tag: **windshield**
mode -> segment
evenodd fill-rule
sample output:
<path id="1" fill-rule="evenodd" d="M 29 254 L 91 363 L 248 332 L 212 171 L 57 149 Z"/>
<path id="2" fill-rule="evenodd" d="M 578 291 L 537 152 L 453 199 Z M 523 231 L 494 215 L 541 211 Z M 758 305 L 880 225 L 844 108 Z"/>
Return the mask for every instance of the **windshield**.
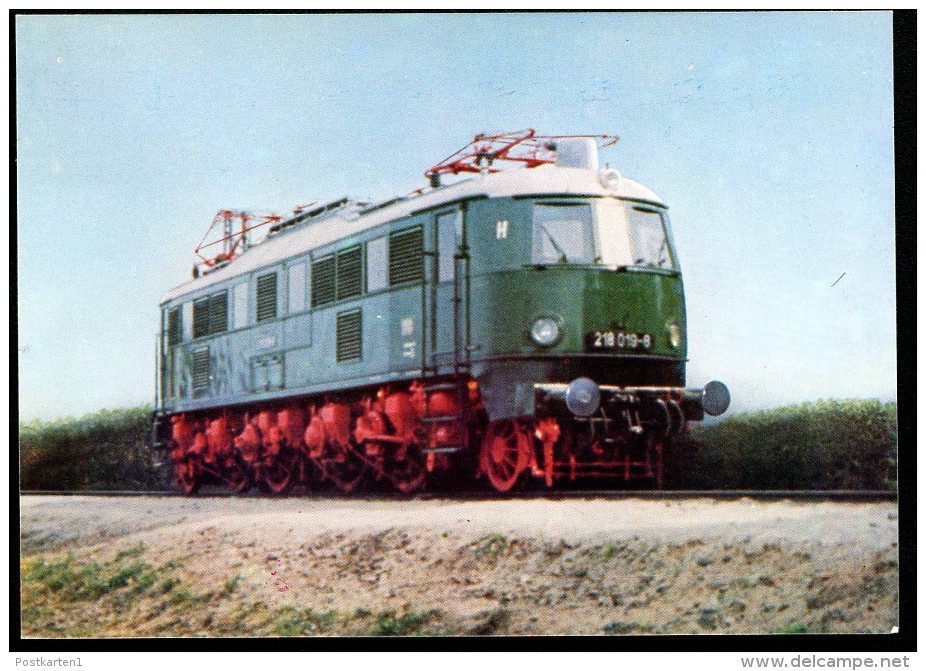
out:
<path id="1" fill-rule="evenodd" d="M 533 215 L 533 248 L 532 261 L 536 264 L 579 263 L 591 263 L 595 262 L 591 204 L 561 203 L 535 204 Z"/>
<path id="2" fill-rule="evenodd" d="M 677 268 L 668 234 L 668 223 L 663 212 L 650 206 L 612 200 L 604 200 L 598 203 L 597 215 L 598 229 L 601 251 L 598 261 L 609 266 L 636 266 L 659 268 L 673 270 Z"/>

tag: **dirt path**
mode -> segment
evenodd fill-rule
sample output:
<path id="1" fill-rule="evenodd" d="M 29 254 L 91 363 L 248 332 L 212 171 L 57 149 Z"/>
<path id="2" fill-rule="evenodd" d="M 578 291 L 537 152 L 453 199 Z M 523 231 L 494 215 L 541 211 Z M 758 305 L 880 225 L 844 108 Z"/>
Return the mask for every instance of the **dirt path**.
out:
<path id="1" fill-rule="evenodd" d="M 511 634 L 849 632 L 886 632 L 897 622 L 897 505 L 694 500 L 674 501 L 582 499 L 501 501 L 297 499 L 125 498 L 24 496 L 21 515 L 24 633 L 31 636 L 405 634 Z"/>

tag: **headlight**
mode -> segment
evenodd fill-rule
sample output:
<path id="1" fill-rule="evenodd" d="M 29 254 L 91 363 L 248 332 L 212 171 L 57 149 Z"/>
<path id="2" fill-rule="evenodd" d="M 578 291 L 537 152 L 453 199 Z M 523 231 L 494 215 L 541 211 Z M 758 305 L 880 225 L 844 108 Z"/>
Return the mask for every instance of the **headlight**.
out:
<path id="1" fill-rule="evenodd" d="M 533 341 L 537 344 L 544 347 L 548 347 L 556 343 L 559 339 L 561 331 L 558 321 L 551 317 L 540 317 L 534 321 L 530 334 Z"/>
<path id="2" fill-rule="evenodd" d="M 669 331 L 670 343 L 673 348 L 679 348 L 681 344 L 682 338 L 682 334 L 681 329 L 676 323 L 672 323 L 668 329 Z"/>

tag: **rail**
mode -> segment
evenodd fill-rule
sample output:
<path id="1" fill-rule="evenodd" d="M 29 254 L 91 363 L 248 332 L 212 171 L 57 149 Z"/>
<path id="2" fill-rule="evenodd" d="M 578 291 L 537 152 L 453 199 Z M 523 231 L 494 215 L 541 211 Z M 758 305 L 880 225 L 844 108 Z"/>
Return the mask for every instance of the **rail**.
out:
<path id="1" fill-rule="evenodd" d="M 505 500 L 546 499 L 559 500 L 601 498 L 613 500 L 632 499 L 659 500 L 710 499 L 721 500 L 752 499 L 764 501 L 789 500 L 801 502 L 815 501 L 868 502 L 897 501 L 898 492 L 886 490 L 528 490 L 503 494 L 482 490 L 450 492 L 425 492 L 409 495 L 390 492 L 369 492 L 349 495 L 334 491 L 310 491 L 290 493 L 282 496 L 257 492 L 245 494 L 232 494 L 217 488 L 214 492 L 205 486 L 197 495 L 187 496 L 177 491 L 50 491 L 27 490 L 19 492 L 23 496 L 169 497 L 188 498 L 192 500 L 211 498 L 275 499 L 302 499 L 311 500 L 334 499 L 369 500 L 433 500 L 437 499 L 470 501 L 487 500 Z"/>

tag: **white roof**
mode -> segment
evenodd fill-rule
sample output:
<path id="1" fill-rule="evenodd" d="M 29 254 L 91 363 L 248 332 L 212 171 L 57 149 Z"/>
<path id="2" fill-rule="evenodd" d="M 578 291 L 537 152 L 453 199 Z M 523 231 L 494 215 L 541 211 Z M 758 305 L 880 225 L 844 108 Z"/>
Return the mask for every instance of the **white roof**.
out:
<path id="1" fill-rule="evenodd" d="M 572 194 L 587 196 L 611 196 L 647 201 L 664 206 L 662 199 L 645 187 L 622 176 L 613 189 L 606 188 L 598 179 L 598 172 L 590 169 L 545 165 L 539 167 L 507 170 L 478 176 L 432 190 L 350 218 L 336 212 L 329 216 L 309 220 L 292 231 L 272 236 L 247 250 L 227 265 L 172 289 L 164 296 L 163 303 L 320 247 L 387 222 L 407 216 L 413 212 L 476 196 L 507 197 L 519 195 Z"/>

